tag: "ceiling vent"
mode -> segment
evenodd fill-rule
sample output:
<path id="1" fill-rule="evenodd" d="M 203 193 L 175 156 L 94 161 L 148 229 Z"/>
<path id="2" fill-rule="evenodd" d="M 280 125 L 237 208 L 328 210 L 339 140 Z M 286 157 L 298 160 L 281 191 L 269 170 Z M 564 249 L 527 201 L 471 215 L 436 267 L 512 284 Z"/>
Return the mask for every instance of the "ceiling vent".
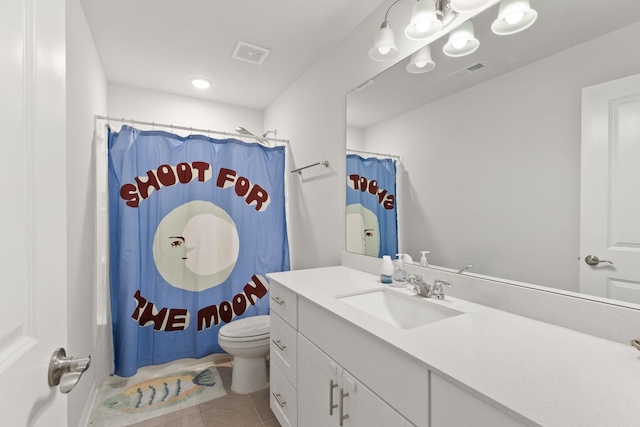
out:
<path id="1" fill-rule="evenodd" d="M 259 65 L 261 65 L 264 61 L 270 52 L 270 50 L 268 49 L 253 45 L 245 42 L 239 41 L 236 46 L 231 58 Z"/>
<path id="2" fill-rule="evenodd" d="M 477 62 L 462 69 L 454 72 L 448 75 L 448 77 L 450 77 L 454 79 L 459 79 L 464 77 L 477 71 L 486 67 L 488 65 L 484 62 Z"/>

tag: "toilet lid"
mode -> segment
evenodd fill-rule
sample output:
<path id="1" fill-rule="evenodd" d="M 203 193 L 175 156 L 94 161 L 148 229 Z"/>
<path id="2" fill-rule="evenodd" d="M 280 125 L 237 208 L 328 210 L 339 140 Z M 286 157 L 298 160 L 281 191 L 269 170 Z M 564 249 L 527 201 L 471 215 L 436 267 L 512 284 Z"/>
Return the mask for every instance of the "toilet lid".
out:
<path id="1" fill-rule="evenodd" d="M 261 315 L 259 316 L 254 316 L 234 321 L 227 324 L 220 328 L 219 335 L 232 338 L 255 337 L 264 335 L 269 336 L 270 319 L 270 315 Z"/>

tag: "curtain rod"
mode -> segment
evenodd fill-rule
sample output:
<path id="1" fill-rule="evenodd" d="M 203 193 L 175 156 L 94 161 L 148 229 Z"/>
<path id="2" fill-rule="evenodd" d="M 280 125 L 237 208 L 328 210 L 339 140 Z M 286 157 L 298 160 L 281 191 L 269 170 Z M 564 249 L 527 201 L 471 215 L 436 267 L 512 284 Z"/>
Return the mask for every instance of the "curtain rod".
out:
<path id="1" fill-rule="evenodd" d="M 397 159 L 398 161 L 402 162 L 402 157 L 397 155 L 388 154 L 362 150 L 352 149 L 348 149 L 347 147 L 346 151 L 349 152 L 359 153 L 366 154 L 371 154 L 380 156 L 384 156 Z"/>
<path id="2" fill-rule="evenodd" d="M 171 125 L 173 124 L 165 124 L 136 120 L 132 119 L 118 118 L 107 116 L 96 115 L 95 118 L 100 120 L 120 122 L 124 124 L 130 123 L 133 125 L 137 124 L 142 125 L 156 127 L 160 127 L 172 129 L 181 130 L 211 134 L 223 135 L 225 137 L 234 137 L 254 139 L 258 139 L 259 138 L 248 135 L 205 129 L 201 129 L 190 127 Z M 260 137 L 260 140 L 264 140 L 282 143 L 285 144 L 289 144 L 289 140 L 265 137 Z"/>

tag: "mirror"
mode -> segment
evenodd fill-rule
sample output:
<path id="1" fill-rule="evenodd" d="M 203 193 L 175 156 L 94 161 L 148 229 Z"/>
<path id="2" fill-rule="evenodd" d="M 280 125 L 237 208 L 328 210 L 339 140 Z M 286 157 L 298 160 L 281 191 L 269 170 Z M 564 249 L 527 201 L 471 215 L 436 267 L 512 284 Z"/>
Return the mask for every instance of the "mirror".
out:
<path id="1" fill-rule="evenodd" d="M 538 12 L 538 19 L 531 27 L 517 34 L 500 36 L 491 32 L 491 24 L 498 14 L 498 4 L 472 19 L 480 48 L 471 55 L 453 58 L 443 54 L 444 37 L 431 43 L 432 57 L 436 68 L 424 74 L 411 74 L 406 71 L 408 57 L 347 95 L 347 149 L 393 154 L 402 157 L 402 189 L 398 193 L 401 252 L 408 253 L 417 261 L 421 251 L 429 250 L 429 265 L 458 270 L 472 263 L 473 267 L 465 273 L 579 292 L 580 248 L 581 98 L 582 88 L 640 73 L 637 54 L 640 43 L 640 2 L 633 0 L 603 2 L 576 0 L 530 0 L 531 7 Z M 402 36 L 400 28 L 403 17 L 395 17 L 397 38 Z"/>

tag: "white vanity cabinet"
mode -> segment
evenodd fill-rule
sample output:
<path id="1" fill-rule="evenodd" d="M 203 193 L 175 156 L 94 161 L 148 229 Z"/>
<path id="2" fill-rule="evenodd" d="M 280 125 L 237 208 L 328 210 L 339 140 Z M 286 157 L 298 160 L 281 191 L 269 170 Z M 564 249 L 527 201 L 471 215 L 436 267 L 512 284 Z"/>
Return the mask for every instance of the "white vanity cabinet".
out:
<path id="1" fill-rule="evenodd" d="M 299 425 L 307 427 L 328 427 L 333 426 L 356 427 L 408 427 L 412 425 L 385 402 L 377 396 L 342 367 L 304 337 L 299 335 L 298 347 L 299 367 L 299 386 L 298 391 L 299 407 Z"/>
<path id="2" fill-rule="evenodd" d="M 503 412 L 435 374 L 431 372 L 431 427 L 465 427 L 469 426 L 480 427 L 525 427 L 523 424 Z"/>
<path id="3" fill-rule="evenodd" d="M 326 427 L 337 426 L 395 427 L 428 426 L 428 371 L 383 344 L 363 331 L 355 329 L 343 320 L 327 312 L 272 280 L 270 289 L 271 297 L 271 335 L 270 406 L 282 426 Z M 347 415 L 340 424 L 340 410 Z"/>

